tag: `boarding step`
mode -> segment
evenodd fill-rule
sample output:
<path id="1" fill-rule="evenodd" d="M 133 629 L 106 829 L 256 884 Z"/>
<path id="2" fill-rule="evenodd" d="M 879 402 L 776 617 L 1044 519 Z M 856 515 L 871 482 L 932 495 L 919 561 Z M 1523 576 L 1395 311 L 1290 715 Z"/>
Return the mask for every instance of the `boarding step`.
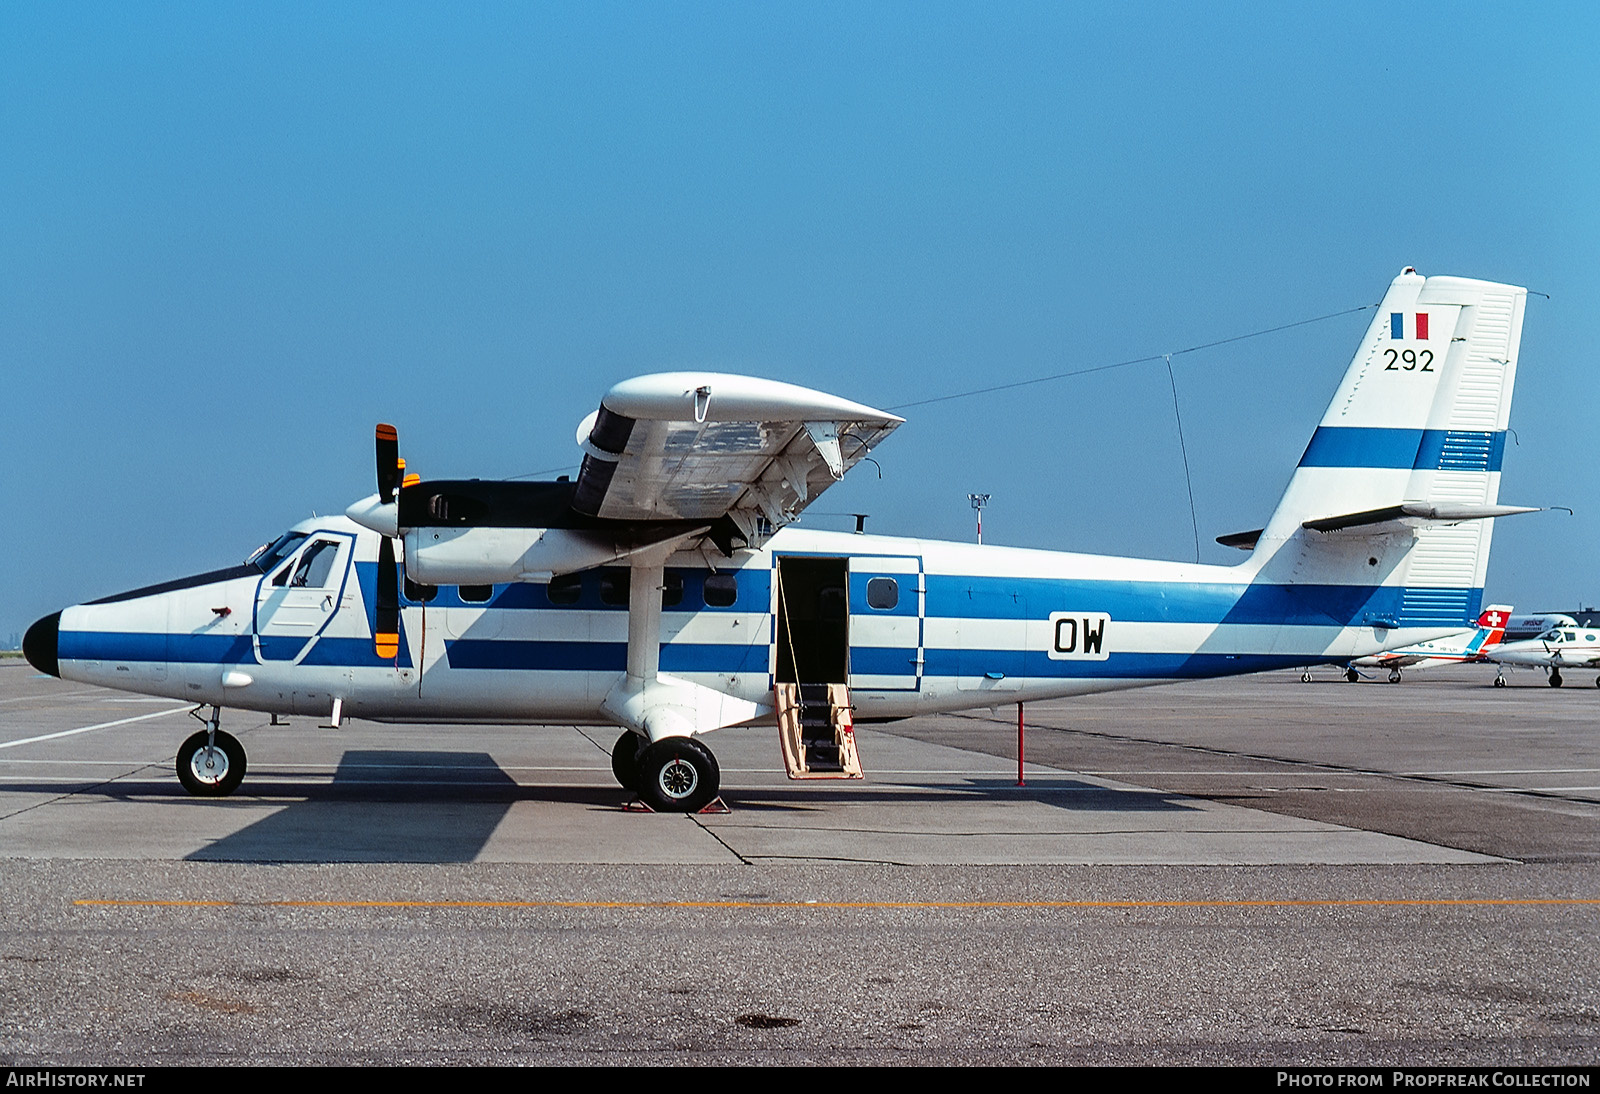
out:
<path id="1" fill-rule="evenodd" d="M 774 690 L 780 741 L 788 774 L 791 779 L 860 779 L 863 775 L 855 740 L 848 685 L 841 683 L 807 684 L 777 683 Z"/>

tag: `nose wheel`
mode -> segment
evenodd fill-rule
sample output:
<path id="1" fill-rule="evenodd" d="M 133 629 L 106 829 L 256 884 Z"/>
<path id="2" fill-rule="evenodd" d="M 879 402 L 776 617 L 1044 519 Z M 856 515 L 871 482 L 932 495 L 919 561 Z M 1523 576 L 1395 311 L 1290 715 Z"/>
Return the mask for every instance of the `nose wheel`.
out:
<path id="1" fill-rule="evenodd" d="M 244 777 L 246 766 L 245 752 L 239 741 L 230 734 L 217 730 L 201 730 L 185 740 L 177 753 L 176 768 L 179 780 L 187 792 L 195 796 L 224 797 L 234 792 Z"/>

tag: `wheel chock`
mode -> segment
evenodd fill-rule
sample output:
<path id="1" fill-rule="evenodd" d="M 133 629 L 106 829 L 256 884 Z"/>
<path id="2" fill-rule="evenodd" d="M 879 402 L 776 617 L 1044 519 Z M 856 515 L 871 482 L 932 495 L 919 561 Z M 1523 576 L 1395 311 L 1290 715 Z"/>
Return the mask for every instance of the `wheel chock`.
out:
<path id="1" fill-rule="evenodd" d="M 731 809 L 719 795 L 705 806 L 698 810 L 696 815 L 708 815 L 731 814 Z M 642 813 L 656 813 L 657 811 L 640 798 L 634 798 L 624 803 L 622 807 L 623 812 Z"/>

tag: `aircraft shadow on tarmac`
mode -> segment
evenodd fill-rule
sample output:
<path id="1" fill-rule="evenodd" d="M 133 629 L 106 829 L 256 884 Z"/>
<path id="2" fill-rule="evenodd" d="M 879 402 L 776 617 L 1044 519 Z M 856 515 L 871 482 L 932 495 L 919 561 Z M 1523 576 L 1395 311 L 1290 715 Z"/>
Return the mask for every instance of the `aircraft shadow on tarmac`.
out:
<path id="1" fill-rule="evenodd" d="M 253 773 L 247 789 L 265 798 L 296 798 L 282 809 L 187 856 L 192 861 L 394 862 L 409 863 L 471 862 L 477 858 L 514 803 L 534 801 L 616 810 L 631 796 L 614 786 L 520 785 L 486 753 L 353 750 L 345 753 L 330 783 L 275 778 L 269 773 Z M 1054 779 L 1020 788 L 1005 779 L 979 779 L 956 784 L 876 786 L 862 783 L 732 789 L 725 796 L 736 814 L 810 813 L 826 807 L 863 804 L 937 805 L 979 801 L 1045 804 L 1070 810 L 1136 812 L 1190 810 L 1177 795 L 1105 787 L 1070 779 Z"/>

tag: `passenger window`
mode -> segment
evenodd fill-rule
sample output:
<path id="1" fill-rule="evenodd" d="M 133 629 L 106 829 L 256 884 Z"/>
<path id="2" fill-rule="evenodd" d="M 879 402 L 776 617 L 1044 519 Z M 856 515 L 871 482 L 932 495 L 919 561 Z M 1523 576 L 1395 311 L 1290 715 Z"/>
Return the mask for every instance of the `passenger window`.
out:
<path id="1" fill-rule="evenodd" d="M 737 597 L 737 584 L 736 575 L 729 573 L 708 574 L 703 584 L 703 595 L 705 603 L 708 607 L 729 607 L 735 604 Z"/>
<path id="2" fill-rule="evenodd" d="M 484 603 L 489 601 L 493 594 L 493 585 L 461 585 L 458 590 L 459 597 L 465 603 Z"/>
<path id="3" fill-rule="evenodd" d="M 601 603 L 610 606 L 627 606 L 629 602 L 629 571 L 614 568 L 601 570 L 599 588 Z"/>
<path id="4" fill-rule="evenodd" d="M 568 606 L 578 603 L 582 594 L 582 575 L 578 573 L 555 576 L 546 587 L 547 597 L 551 604 L 558 606 Z"/>
<path id="5" fill-rule="evenodd" d="M 675 607 L 682 602 L 684 593 L 684 583 L 682 574 L 675 571 L 665 572 L 662 593 L 662 605 L 663 609 Z"/>
<path id="6" fill-rule="evenodd" d="M 408 575 L 404 580 L 404 595 L 407 600 L 414 603 L 429 603 L 437 596 L 438 586 L 434 585 L 420 584 L 412 581 Z"/>
<path id="7" fill-rule="evenodd" d="M 1565 632 L 1563 635 L 1563 641 L 1572 642 L 1576 641 L 1576 637 L 1575 632 Z"/>
<path id="8" fill-rule="evenodd" d="M 867 586 L 867 600 L 869 607 L 879 610 L 892 610 L 898 605 L 898 586 L 895 579 L 884 577 L 876 577 L 869 580 Z"/>
<path id="9" fill-rule="evenodd" d="M 320 588 L 326 587 L 335 560 L 338 553 L 338 545 L 335 541 L 319 540 L 302 554 L 290 584 L 295 587 Z"/>

